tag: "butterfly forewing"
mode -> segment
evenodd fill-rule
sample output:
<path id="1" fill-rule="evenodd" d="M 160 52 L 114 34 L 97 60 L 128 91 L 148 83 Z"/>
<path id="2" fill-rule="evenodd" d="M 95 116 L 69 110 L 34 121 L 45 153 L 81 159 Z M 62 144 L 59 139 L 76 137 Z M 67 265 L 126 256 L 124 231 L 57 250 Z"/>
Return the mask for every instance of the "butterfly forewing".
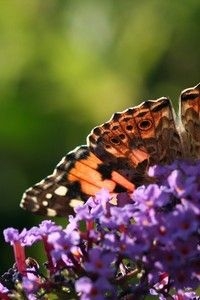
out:
<path id="1" fill-rule="evenodd" d="M 119 174 L 107 166 L 89 150 L 88 146 L 81 146 L 67 154 L 56 167 L 52 175 L 48 176 L 43 180 L 32 187 L 25 191 L 20 205 L 21 207 L 37 214 L 51 216 L 65 216 L 73 213 L 74 206 L 75 207 L 82 204 L 92 195 L 93 197 L 97 192 L 103 188 L 105 188 L 113 195 L 120 191 L 133 191 L 134 185 L 124 178 Z"/>

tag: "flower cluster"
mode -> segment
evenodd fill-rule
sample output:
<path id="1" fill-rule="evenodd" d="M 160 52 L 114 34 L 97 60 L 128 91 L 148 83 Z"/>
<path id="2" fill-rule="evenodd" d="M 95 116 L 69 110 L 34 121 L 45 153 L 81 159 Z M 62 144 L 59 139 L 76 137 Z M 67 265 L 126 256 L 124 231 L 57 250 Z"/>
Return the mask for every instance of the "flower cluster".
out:
<path id="1" fill-rule="evenodd" d="M 2 299 L 11 299 L 11 297 L 20 295 L 21 299 L 50 299 L 52 293 L 58 295 L 58 299 L 143 299 L 147 295 L 154 295 L 159 299 L 173 299 L 177 300 L 200 299 L 195 292 L 199 286 L 200 274 L 200 247 L 199 243 L 200 203 L 200 162 L 191 163 L 183 161 L 177 161 L 168 166 L 154 166 L 149 169 L 149 176 L 154 177 L 156 183 L 138 187 L 131 196 L 125 193 L 118 194 L 114 202 L 112 196 L 104 188 L 94 197 L 89 198 L 84 205 L 76 208 L 75 216 L 70 216 L 68 225 L 64 228 L 51 221 L 43 221 L 38 227 L 34 227 L 29 230 L 24 230 L 20 233 L 15 229 L 9 228 L 4 231 L 5 240 L 13 246 L 16 261 L 14 266 L 1 277 L 0 295 Z M 37 242 L 43 243 L 47 259 L 45 275 L 41 273 L 38 263 L 33 259 L 25 257 L 25 247 L 32 245 Z"/>

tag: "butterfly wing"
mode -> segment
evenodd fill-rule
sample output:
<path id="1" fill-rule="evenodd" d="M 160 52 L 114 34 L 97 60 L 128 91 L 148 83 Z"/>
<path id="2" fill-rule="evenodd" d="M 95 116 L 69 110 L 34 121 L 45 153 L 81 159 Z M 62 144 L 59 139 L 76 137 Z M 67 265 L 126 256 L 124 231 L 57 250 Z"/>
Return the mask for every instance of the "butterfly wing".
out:
<path id="1" fill-rule="evenodd" d="M 89 196 L 94 195 L 102 188 L 107 188 L 112 195 L 122 191 L 128 191 L 132 192 L 136 186 L 146 183 L 149 179 L 146 173 L 147 166 L 159 163 L 168 163 L 179 157 L 182 157 L 183 140 L 180 136 L 176 127 L 175 120 L 175 115 L 169 99 L 163 97 L 156 100 L 152 100 L 146 101 L 139 105 L 116 114 L 107 122 L 95 128 L 88 137 L 86 146 L 82 146 L 67 154 L 56 167 L 52 175 L 48 176 L 43 180 L 26 191 L 21 202 L 21 207 L 38 214 L 53 216 L 57 215 L 61 216 L 65 216 L 73 212 L 73 208 L 77 205 L 83 203 Z M 189 135 L 196 141 L 197 138 L 192 132 L 195 126 L 199 126 L 199 103 L 199 85 L 194 88 L 184 91 L 182 95 L 182 112 L 184 115 L 183 122 Z M 195 108 L 195 112 L 196 123 L 192 124 L 191 117 L 195 113 L 190 110 L 191 106 Z"/>
<path id="2" fill-rule="evenodd" d="M 171 161 L 176 157 L 181 157 L 181 148 L 180 137 L 177 130 L 174 117 L 174 113 L 169 99 L 163 97 L 159 99 L 146 101 L 138 106 L 129 109 L 123 112 L 114 114 L 110 121 L 94 129 L 88 138 L 89 147 L 105 162 L 114 164 L 118 172 L 125 176 L 128 170 L 133 174 L 128 178 L 134 182 L 142 171 L 144 173 L 147 166 L 157 163 L 166 163 Z"/>
<path id="3" fill-rule="evenodd" d="M 134 185 L 113 170 L 107 169 L 103 162 L 92 153 L 87 146 L 81 146 L 67 154 L 56 167 L 52 175 L 48 176 L 43 180 L 32 187 L 25 191 L 20 206 L 25 209 L 40 215 L 55 216 L 65 216 L 73 213 L 73 208 L 79 204 L 83 204 L 88 197 L 97 193 L 102 188 L 108 189 L 110 193 L 114 194 L 120 190 L 126 190 L 133 191 Z"/>
<path id="4" fill-rule="evenodd" d="M 185 156 L 188 157 L 196 158 L 200 159 L 200 103 L 200 83 L 194 87 L 184 90 L 181 94 L 180 108 L 180 112 L 182 124 L 184 126 L 185 132 L 183 132 L 183 140 Z"/>

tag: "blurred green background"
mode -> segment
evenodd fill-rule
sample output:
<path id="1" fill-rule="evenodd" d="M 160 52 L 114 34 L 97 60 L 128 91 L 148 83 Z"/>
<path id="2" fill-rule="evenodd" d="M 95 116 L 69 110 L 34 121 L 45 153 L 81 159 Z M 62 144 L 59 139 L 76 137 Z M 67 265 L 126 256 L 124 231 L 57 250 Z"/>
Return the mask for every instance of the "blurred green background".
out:
<path id="1" fill-rule="evenodd" d="M 200 81 L 200 37 L 200 0 L 165 1 L 155 0 L 132 1 L 102 0 L 31 0 L 1 0 L 0 5 L 0 151 L 0 185 L 1 191 L 0 212 L 1 244 L 0 271 L 1 275 L 13 262 L 12 250 L 3 240 L 2 232 L 5 227 L 13 226 L 18 228 L 29 227 L 43 219 L 32 215 L 19 208 L 19 203 L 24 190 L 52 172 L 53 168 L 68 151 L 85 142 L 85 138 L 93 127 L 109 119 L 112 113 L 137 104 L 142 100 L 168 96 L 173 99 L 176 107 L 179 94 L 182 89 L 195 85 Z"/>

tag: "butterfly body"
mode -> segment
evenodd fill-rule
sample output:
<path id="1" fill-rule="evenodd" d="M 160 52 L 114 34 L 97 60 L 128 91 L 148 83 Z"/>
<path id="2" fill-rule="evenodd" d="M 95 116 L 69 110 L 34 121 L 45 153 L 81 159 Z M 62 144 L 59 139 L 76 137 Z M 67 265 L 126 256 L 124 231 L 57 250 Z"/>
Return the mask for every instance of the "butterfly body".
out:
<path id="1" fill-rule="evenodd" d="M 113 195 L 125 191 L 131 192 L 138 186 L 151 181 L 147 175 L 146 171 L 149 166 L 155 164 L 164 164 L 172 162 L 175 158 L 188 158 L 195 159 L 200 158 L 200 83 L 196 86 L 185 90 L 181 93 L 178 123 L 170 100 L 164 97 L 154 100 L 148 100 L 136 106 L 119 113 L 115 113 L 109 121 L 99 126 L 94 128 L 87 138 L 87 145 L 78 147 L 66 155 L 56 167 L 52 175 L 49 176 L 25 192 L 20 206 L 28 210 L 40 214 L 52 216 L 58 215 L 63 216 L 73 212 L 73 207 L 84 202 L 89 196 L 94 195 L 102 188 L 106 188 Z"/>

